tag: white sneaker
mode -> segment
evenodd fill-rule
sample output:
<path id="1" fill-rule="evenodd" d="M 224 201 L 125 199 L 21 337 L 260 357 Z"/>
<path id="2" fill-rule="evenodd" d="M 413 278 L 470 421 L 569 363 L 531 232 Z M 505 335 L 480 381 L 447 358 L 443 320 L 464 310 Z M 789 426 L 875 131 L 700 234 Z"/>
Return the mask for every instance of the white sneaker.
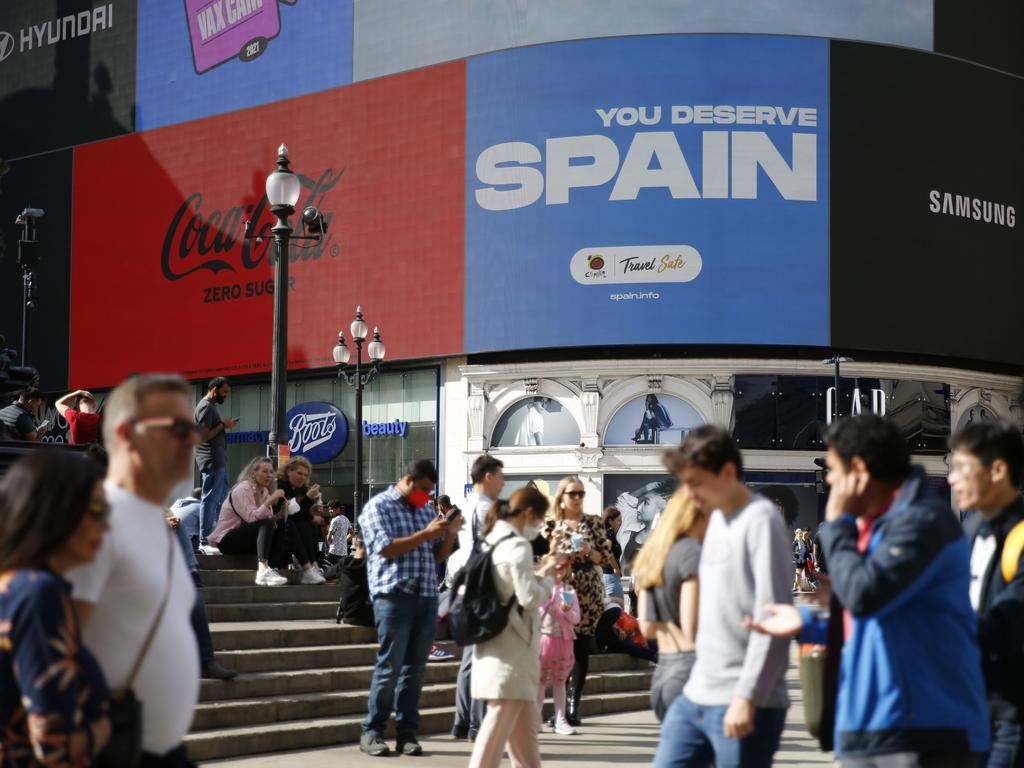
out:
<path id="1" fill-rule="evenodd" d="M 315 568 L 304 570 L 301 579 L 301 584 L 308 585 L 315 585 L 324 584 L 326 580 L 320 571 Z"/>
<path id="2" fill-rule="evenodd" d="M 281 586 L 288 583 L 287 578 L 283 577 L 274 568 L 268 568 L 258 571 L 256 576 L 255 583 L 262 586 Z"/>
<path id="3" fill-rule="evenodd" d="M 561 735 L 577 735 L 577 730 L 569 724 L 567 720 L 562 719 L 557 721 L 554 726 L 554 733 Z"/>
<path id="4" fill-rule="evenodd" d="M 221 555 L 222 553 L 219 548 L 213 545 L 205 544 L 199 546 L 199 552 L 205 555 Z"/>

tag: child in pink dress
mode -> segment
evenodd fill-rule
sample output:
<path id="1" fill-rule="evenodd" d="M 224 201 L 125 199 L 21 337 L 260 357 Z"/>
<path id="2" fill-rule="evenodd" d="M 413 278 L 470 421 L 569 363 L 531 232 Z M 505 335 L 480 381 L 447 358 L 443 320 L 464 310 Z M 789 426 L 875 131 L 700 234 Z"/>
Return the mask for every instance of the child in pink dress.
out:
<path id="1" fill-rule="evenodd" d="M 571 586 L 562 582 L 559 574 L 556 579 L 550 598 L 539 608 L 541 621 L 540 656 L 540 677 L 538 689 L 538 705 L 542 712 L 547 685 L 551 685 L 555 711 L 555 734 L 572 735 L 577 732 L 567 721 L 565 716 L 566 702 L 566 682 L 574 664 L 573 644 L 576 637 L 574 626 L 580 621 L 580 605 L 576 594 Z"/>

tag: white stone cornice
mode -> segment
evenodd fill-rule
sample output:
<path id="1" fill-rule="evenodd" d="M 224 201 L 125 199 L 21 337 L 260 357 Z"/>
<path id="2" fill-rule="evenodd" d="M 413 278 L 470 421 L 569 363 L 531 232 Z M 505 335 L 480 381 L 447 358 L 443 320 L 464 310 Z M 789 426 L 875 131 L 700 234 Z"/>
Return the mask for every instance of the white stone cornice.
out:
<path id="1" fill-rule="evenodd" d="M 558 379 L 579 379 L 583 377 L 598 377 L 602 379 L 652 375 L 669 375 L 679 377 L 713 379 L 717 376 L 737 374 L 769 374 L 831 376 L 831 368 L 815 360 L 799 360 L 771 358 L 659 359 L 568 361 L 498 365 L 464 365 L 459 370 L 469 382 L 487 382 L 510 381 L 530 376 Z M 857 361 L 842 365 L 842 377 L 882 378 L 933 381 L 971 388 L 980 387 L 1008 391 L 1018 390 L 1020 377 L 961 368 L 882 362 Z"/>

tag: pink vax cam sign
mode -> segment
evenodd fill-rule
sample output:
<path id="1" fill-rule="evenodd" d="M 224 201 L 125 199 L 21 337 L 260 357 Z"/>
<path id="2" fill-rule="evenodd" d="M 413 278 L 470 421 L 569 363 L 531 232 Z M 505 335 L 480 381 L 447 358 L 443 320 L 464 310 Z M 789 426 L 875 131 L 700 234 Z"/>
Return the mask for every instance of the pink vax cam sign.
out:
<path id="1" fill-rule="evenodd" d="M 236 57 L 244 61 L 251 61 L 264 52 L 270 40 L 279 34 L 281 26 L 277 0 L 185 0 L 195 71 L 200 74 Z M 294 5 L 295 0 L 282 0 Z"/>

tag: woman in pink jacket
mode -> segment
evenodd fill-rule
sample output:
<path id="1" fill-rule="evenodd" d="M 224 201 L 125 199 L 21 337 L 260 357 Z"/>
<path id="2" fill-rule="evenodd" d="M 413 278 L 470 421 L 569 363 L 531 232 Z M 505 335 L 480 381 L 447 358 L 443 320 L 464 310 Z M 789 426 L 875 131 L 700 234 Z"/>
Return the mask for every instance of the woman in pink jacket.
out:
<path id="1" fill-rule="evenodd" d="M 566 720 L 566 681 L 574 665 L 574 642 L 576 635 L 574 628 L 580 621 L 580 604 L 574 589 L 562 580 L 563 569 L 555 573 L 555 582 L 550 596 L 539 609 L 541 621 L 540 656 L 540 677 L 538 689 L 538 704 L 543 720 L 543 705 L 547 686 L 551 686 L 555 710 L 554 732 L 563 735 L 573 735 L 577 732 Z"/>

